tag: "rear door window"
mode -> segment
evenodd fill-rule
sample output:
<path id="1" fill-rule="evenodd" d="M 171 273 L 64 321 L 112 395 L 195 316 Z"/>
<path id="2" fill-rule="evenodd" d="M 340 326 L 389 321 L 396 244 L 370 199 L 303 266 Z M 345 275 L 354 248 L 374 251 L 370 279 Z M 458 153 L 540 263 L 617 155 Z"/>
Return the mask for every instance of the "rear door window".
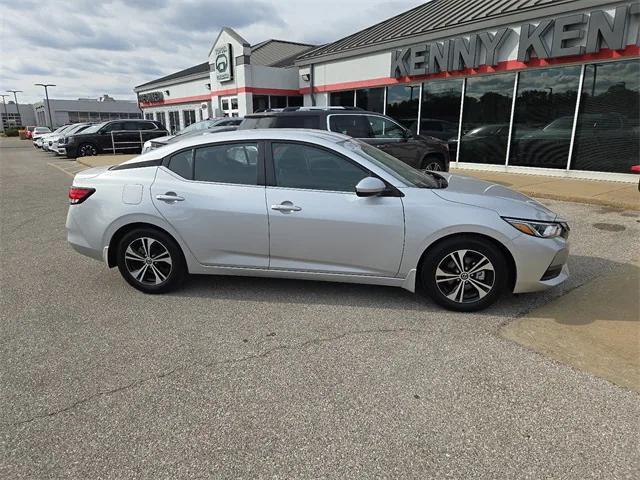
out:
<path id="1" fill-rule="evenodd" d="M 193 150 L 189 149 L 175 154 L 170 158 L 168 166 L 169 169 L 178 175 L 184 178 L 189 180 L 193 179 Z"/>
<path id="2" fill-rule="evenodd" d="M 194 180 L 198 181 L 248 185 L 258 185 L 258 143 L 233 143 L 235 144 L 214 145 L 196 149 L 194 160 Z"/>

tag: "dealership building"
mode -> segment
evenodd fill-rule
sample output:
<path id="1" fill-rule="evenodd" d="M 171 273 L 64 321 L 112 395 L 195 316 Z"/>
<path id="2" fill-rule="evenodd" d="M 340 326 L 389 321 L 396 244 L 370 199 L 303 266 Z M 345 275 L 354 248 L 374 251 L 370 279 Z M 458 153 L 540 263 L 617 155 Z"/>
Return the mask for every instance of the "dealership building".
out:
<path id="1" fill-rule="evenodd" d="M 99 98 L 80 98 L 76 100 L 50 99 L 37 102 L 32 106 L 35 116 L 35 126 L 50 126 L 50 118 L 53 123 L 53 129 L 70 123 L 91 122 L 100 122 L 118 119 L 141 118 L 142 114 L 137 102 L 128 100 L 117 100 L 107 94 Z"/>
<path id="2" fill-rule="evenodd" d="M 627 181 L 638 178 L 629 173 L 632 165 L 640 164 L 640 2 L 599 0 L 479 0 L 474 2 L 454 0 L 434 0 L 347 37 L 319 47 L 274 39 L 252 46 L 229 27 L 222 30 L 211 47 L 208 62 L 135 87 L 145 117 L 161 121 L 175 131 L 197 120 L 223 115 L 240 116 L 259 110 L 292 106 L 352 106 L 386 114 L 417 133 L 448 140 L 453 160 L 459 167 Z"/>

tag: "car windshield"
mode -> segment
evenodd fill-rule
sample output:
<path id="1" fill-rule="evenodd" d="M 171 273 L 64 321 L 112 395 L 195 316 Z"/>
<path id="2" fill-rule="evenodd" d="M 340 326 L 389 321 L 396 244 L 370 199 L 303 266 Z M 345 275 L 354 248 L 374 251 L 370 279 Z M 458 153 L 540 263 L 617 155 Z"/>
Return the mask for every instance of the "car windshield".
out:
<path id="1" fill-rule="evenodd" d="M 67 131 L 64 133 L 68 134 L 75 133 L 79 131 L 87 128 L 87 125 L 79 124 L 81 125 L 75 125 Z"/>
<path id="2" fill-rule="evenodd" d="M 82 132 L 83 134 L 85 133 L 89 134 L 98 132 L 102 127 L 106 125 L 107 122 L 103 122 L 103 123 L 96 124 L 89 127 Z"/>
<path id="3" fill-rule="evenodd" d="M 424 173 L 411 167 L 398 159 L 360 140 L 352 139 L 342 142 L 343 146 L 370 161 L 397 179 L 411 186 L 419 188 L 440 188 L 443 177 L 435 174 L 428 173 Z"/>

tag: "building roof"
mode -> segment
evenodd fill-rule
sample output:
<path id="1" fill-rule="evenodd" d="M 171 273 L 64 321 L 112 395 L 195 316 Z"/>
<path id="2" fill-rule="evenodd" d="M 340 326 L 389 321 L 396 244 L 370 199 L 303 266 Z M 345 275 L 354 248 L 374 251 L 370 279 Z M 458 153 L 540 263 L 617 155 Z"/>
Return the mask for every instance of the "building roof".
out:
<path id="1" fill-rule="evenodd" d="M 251 65 L 258 65 L 276 67 L 284 67 L 293 65 L 296 57 L 316 47 L 315 45 L 272 39 L 270 39 L 251 47 Z"/>
<path id="2" fill-rule="evenodd" d="M 136 85 L 135 89 L 139 89 L 148 86 L 164 82 L 194 75 L 208 73 L 210 70 L 209 61 L 202 63 L 188 68 L 165 76 L 137 86 Z"/>
<path id="3" fill-rule="evenodd" d="M 581 8 L 599 7 L 608 3 L 616 3 L 617 0 L 444 0 L 433 0 L 334 42 L 314 49 L 300 56 L 296 63 L 300 64 L 311 63 L 318 57 L 334 56 L 360 50 L 378 46 L 382 48 L 399 40 L 412 41 L 429 34 L 437 34 L 446 29 L 449 36 L 452 29 L 462 26 L 468 31 L 473 31 L 474 27 L 485 28 L 476 24 L 489 22 L 496 26 L 509 20 L 502 18 L 522 14 L 532 17 L 538 14 L 543 15 L 552 10 L 565 11 Z"/>

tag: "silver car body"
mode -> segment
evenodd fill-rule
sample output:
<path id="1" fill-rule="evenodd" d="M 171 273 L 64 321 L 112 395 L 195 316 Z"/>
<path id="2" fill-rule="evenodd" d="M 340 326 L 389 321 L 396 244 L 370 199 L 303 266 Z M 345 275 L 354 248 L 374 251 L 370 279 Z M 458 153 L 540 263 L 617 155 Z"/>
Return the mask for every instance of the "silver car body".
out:
<path id="1" fill-rule="evenodd" d="M 126 162 L 131 168 L 113 170 L 103 167 L 83 171 L 75 176 L 73 186 L 95 188 L 96 192 L 83 204 L 70 206 L 67 219 L 68 240 L 74 249 L 91 257 L 109 262 L 110 242 L 118 230 L 131 224 L 149 224 L 167 231 L 181 247 L 190 273 L 296 278 L 396 286 L 415 291 L 419 260 L 430 245 L 442 238 L 458 233 L 472 233 L 487 236 L 498 242 L 510 253 L 517 270 L 513 292 L 534 292 L 558 285 L 567 279 L 568 241 L 564 238 L 539 238 L 524 234 L 505 221 L 503 217 L 557 222 L 557 215 L 536 201 L 502 186 L 458 175 L 445 174 L 450 186 L 442 189 L 417 188 L 410 186 L 383 169 L 359 149 L 359 143 L 343 135 L 315 130 L 268 129 L 236 131 L 196 137 L 151 151 Z M 331 149 L 354 160 L 402 192 L 402 197 L 360 197 L 353 193 L 286 188 L 271 186 L 250 186 L 185 180 L 164 166 L 135 167 L 170 155 L 189 146 L 209 145 L 221 142 L 259 140 L 306 142 Z M 540 280 L 552 263 L 563 267 L 560 274 L 550 280 Z M 301 208 L 298 212 L 284 212 L 272 208 L 288 201 Z M 165 202 L 156 198 L 169 192 L 176 192 L 185 201 Z"/>

